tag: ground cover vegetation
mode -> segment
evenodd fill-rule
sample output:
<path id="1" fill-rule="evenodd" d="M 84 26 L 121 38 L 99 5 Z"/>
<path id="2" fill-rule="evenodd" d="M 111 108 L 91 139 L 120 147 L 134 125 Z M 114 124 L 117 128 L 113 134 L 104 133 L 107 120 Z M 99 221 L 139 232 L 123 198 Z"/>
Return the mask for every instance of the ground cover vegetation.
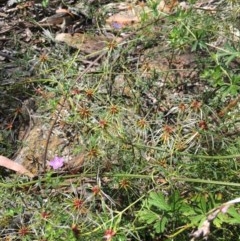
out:
<path id="1" fill-rule="evenodd" d="M 34 174 L 33 178 L 17 174 L 2 167 L 0 181 L 0 240 L 106 240 L 110 241 L 145 240 L 179 241 L 192 240 L 239 240 L 240 222 L 239 208 L 240 112 L 240 16 L 240 2 L 232 0 L 200 1 L 194 0 L 186 2 L 169 1 L 162 7 L 162 1 L 129 2 L 119 1 L 40 1 L 36 2 L 18 1 L 1 2 L 1 29 L 0 104 L 0 154 L 19 162 Z M 77 23 L 66 25 L 66 17 L 61 23 L 43 25 L 41 21 L 44 17 L 50 17 L 59 6 L 73 16 L 68 10 L 80 3 Z M 135 6 L 141 7 L 137 23 L 125 24 L 128 15 L 122 15 L 124 20 L 112 22 L 109 30 L 105 24 L 108 17 L 124 7 L 135 12 Z M 76 35 L 78 29 L 79 34 L 85 34 L 90 45 L 78 48 L 55 40 L 54 35 L 70 32 L 71 39 Z M 29 141 L 34 125 L 41 135 Z M 105 36 L 103 48 L 98 49 L 99 36 Z M 30 145 L 31 155 L 22 154 L 25 147 Z M 55 136 L 61 140 L 54 143 Z"/>

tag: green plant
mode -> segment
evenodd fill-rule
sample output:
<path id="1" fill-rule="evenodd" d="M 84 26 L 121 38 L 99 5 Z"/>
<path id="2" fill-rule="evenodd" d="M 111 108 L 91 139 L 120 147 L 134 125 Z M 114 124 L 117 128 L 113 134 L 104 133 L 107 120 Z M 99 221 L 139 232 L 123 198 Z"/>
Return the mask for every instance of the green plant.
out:
<path id="1" fill-rule="evenodd" d="M 209 79 L 210 84 L 211 84 L 216 88 L 220 88 L 221 91 L 224 97 L 228 96 L 226 95 L 237 96 L 238 94 L 240 89 L 239 85 L 239 81 L 240 81 L 238 72 L 239 70 L 238 68 L 234 68 L 234 61 L 236 61 L 240 56 L 239 51 L 233 46 L 228 43 L 226 43 L 225 47 L 221 48 L 217 47 L 216 46 L 217 52 L 216 54 L 212 54 L 212 58 L 215 62 L 215 66 L 211 66 L 211 70 L 207 68 L 204 72 L 202 76 L 204 78 Z"/>
<path id="2" fill-rule="evenodd" d="M 22 113 L 16 110 L 14 100 L 18 103 L 24 101 L 14 91 L 25 92 L 24 98 L 34 95 L 38 106 L 37 112 L 29 112 L 30 120 L 39 125 L 40 133 L 36 146 L 29 149 L 39 150 L 41 155 L 33 154 L 28 158 L 39 166 L 38 175 L 32 180 L 10 174 L 1 176 L 0 188 L 1 206 L 0 238 L 4 239 L 8 235 L 15 240 L 20 233 L 22 240 L 78 240 L 85 241 L 100 240 L 125 241 L 188 240 L 190 233 L 194 239 L 199 234 L 209 234 L 209 239 L 229 241 L 238 239 L 239 208 L 231 206 L 224 212 L 229 203 L 224 203 L 230 198 L 234 200 L 239 191 L 239 96 L 239 69 L 237 64 L 239 60 L 239 45 L 230 38 L 220 46 L 214 45 L 215 41 L 231 32 L 231 28 L 226 27 L 230 20 L 236 18 L 236 10 L 233 15 L 228 1 L 224 1 L 227 5 L 226 11 L 211 11 L 192 7 L 185 9 L 176 8 L 170 15 L 158 11 L 158 1 L 147 1 L 151 12 L 143 11 L 140 27 L 123 29 L 112 32 L 123 40 L 107 42 L 103 54 L 96 57 L 92 54 L 85 56 L 82 51 L 77 51 L 60 43 L 44 42 L 37 46 L 43 53 L 36 56 L 36 51 L 29 49 L 21 64 L 34 59 L 34 76 L 16 85 L 0 86 L 4 97 L 13 96 L 0 101 L 2 115 L 4 111 L 4 123 L 1 127 L 0 150 L 10 157 L 15 151 L 8 139 L 17 130 L 10 125 L 21 123 Z M 104 3 L 92 3 L 87 18 L 93 18 L 91 24 L 80 29 L 88 34 L 90 29 L 98 35 L 105 30 L 101 12 L 114 12 L 129 5 L 114 5 L 110 3 L 106 7 Z M 61 140 L 54 146 L 50 145 L 52 140 Z M 42 140 L 46 151 L 41 150 Z M 20 45 L 19 35 L 15 41 Z M 50 2 L 42 1 L 46 7 Z M 11 223 L 17 224 L 12 228 Z M 208 227 L 212 225 L 210 233 Z"/>
<path id="3" fill-rule="evenodd" d="M 137 214 L 137 216 L 140 222 L 150 228 L 152 237 L 155 238 L 162 234 L 167 237 L 166 240 L 173 240 L 173 238 L 182 239 L 186 239 L 192 229 L 199 227 L 198 231 L 192 234 L 194 241 L 196 237 L 202 236 L 205 237 L 210 234 L 210 221 L 216 229 L 226 228 L 223 226 L 226 224 L 230 225 L 235 224 L 239 224 L 240 220 L 238 212 L 238 208 L 233 207 L 229 208 L 233 203 L 237 203 L 239 199 L 233 200 L 219 206 L 219 201 L 210 194 L 198 194 L 188 197 L 182 197 L 176 189 L 170 196 L 165 196 L 160 192 L 150 192 L 149 197 L 143 201 L 142 208 Z"/>
<path id="4" fill-rule="evenodd" d="M 42 5 L 45 9 L 46 8 L 49 6 L 49 0 L 42 0 Z"/>

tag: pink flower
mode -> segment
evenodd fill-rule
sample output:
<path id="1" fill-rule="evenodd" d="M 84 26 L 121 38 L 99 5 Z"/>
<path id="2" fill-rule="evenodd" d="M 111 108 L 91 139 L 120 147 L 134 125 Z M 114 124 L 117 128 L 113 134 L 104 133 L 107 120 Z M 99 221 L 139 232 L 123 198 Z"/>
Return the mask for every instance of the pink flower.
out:
<path id="1" fill-rule="evenodd" d="M 224 204 L 226 205 L 222 205 L 220 208 L 220 210 L 222 213 L 226 213 L 228 210 L 228 208 L 232 205 L 228 204 Z"/>
<path id="2" fill-rule="evenodd" d="M 113 236 L 117 233 L 113 230 L 111 229 L 107 229 L 109 230 L 106 230 L 104 234 L 104 239 L 105 237 L 106 241 L 111 241 Z"/>
<path id="3" fill-rule="evenodd" d="M 53 157 L 55 158 L 51 160 L 48 164 L 55 170 L 61 168 L 64 164 L 64 158 L 56 156 L 57 157 Z"/>

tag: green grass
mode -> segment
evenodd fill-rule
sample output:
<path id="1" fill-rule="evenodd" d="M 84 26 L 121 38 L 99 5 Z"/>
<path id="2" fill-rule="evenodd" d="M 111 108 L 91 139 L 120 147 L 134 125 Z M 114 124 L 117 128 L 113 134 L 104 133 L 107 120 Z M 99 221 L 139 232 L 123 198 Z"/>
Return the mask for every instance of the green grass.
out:
<path id="1" fill-rule="evenodd" d="M 239 196 L 239 169 L 240 145 L 239 132 L 240 128 L 239 103 L 239 61 L 240 45 L 231 29 L 237 28 L 237 10 L 240 6 L 237 2 L 224 1 L 221 9 L 214 13 L 194 9 L 180 10 L 168 16 L 154 13 L 153 19 L 144 19 L 143 26 L 120 47 L 109 48 L 107 53 L 95 68 L 84 72 L 85 67 L 79 58 L 79 53 L 57 44 L 46 57 L 40 56 L 36 66 L 34 78 L 29 78 L 20 85 L 26 96 L 34 96 L 38 107 L 37 113 L 50 122 L 50 116 L 59 110 L 59 104 L 64 98 L 66 107 L 61 111 L 54 127 L 64 133 L 68 133 L 71 140 L 70 156 L 85 154 L 84 162 L 81 168 L 75 172 L 48 171 L 31 180 L 13 174 L 3 173 L 0 183 L 0 240 L 114 240 L 118 241 L 133 240 L 189 240 L 189 235 L 198 229 L 208 216 L 210 211 L 226 202 Z M 220 212 L 212 221 L 209 240 L 239 240 L 239 208 L 237 204 L 230 207 L 227 213 Z M 183 80 L 179 74 L 190 69 L 191 65 L 180 71 L 174 64 L 174 58 L 184 53 L 191 53 L 196 56 L 198 78 L 185 77 Z M 5 124 L 1 131 L 0 148 L 2 154 L 10 157 L 17 148 L 18 142 L 14 137 L 11 144 L 6 140 L 14 134 L 15 129 L 7 128 Z M 161 71 L 148 69 L 149 60 L 156 56 L 162 56 L 169 60 L 169 67 Z M 11 101 L 19 85 L 0 86 Z M 16 124 L 22 121 L 21 115 L 10 109 L 8 121 Z M 154 47 L 154 54 L 150 53 L 143 63 L 140 55 Z M 225 43 L 219 47 L 212 44 L 226 35 Z M 189 88 L 196 83 L 204 87 L 204 91 Z M 60 149 L 54 154 L 65 158 L 66 154 Z M 180 89 L 181 86 L 187 86 L 185 91 Z"/>

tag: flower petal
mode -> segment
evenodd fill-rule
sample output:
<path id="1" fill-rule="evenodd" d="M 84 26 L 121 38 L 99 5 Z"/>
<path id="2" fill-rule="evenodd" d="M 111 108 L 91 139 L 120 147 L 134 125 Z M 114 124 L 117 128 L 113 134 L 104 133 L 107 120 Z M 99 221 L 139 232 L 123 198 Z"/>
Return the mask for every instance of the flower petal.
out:
<path id="1" fill-rule="evenodd" d="M 54 160 L 53 158 L 49 163 L 50 166 L 55 170 L 61 168 L 64 164 L 64 158 L 56 156 L 55 158 L 54 156 Z"/>

